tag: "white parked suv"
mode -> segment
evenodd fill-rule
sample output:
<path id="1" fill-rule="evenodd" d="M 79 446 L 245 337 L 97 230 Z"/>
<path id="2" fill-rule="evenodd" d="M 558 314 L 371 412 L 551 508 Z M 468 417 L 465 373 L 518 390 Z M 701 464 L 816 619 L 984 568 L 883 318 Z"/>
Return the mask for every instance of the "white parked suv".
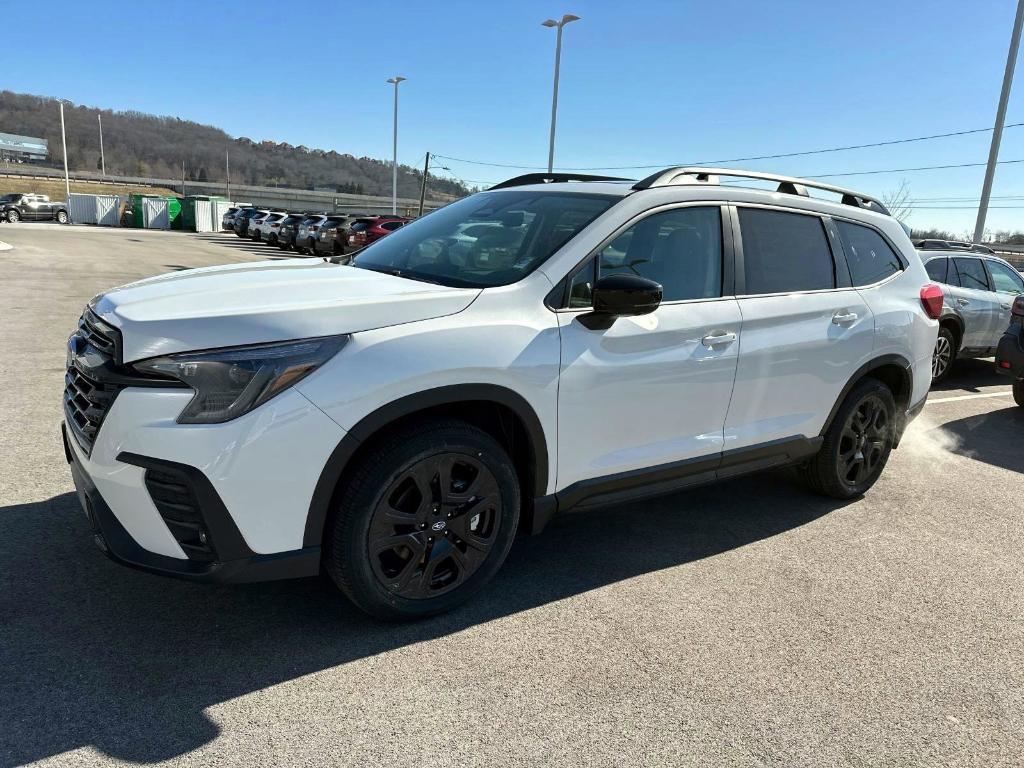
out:
<path id="1" fill-rule="evenodd" d="M 112 290 L 91 300 L 68 346 L 64 448 L 98 544 L 117 562 L 195 580 L 240 581 L 315 575 L 322 567 L 357 605 L 379 618 L 409 618 L 441 612 L 466 599 L 497 572 L 518 530 L 539 532 L 555 512 L 636 499 L 772 467 L 798 465 L 813 490 L 845 500 L 862 494 L 874 484 L 907 423 L 925 403 L 942 300 L 903 229 L 878 202 L 861 194 L 785 177 L 703 168 L 671 168 L 638 182 L 557 174 L 520 177 L 436 211 L 356 253 L 348 266 L 320 260 L 227 265 L 163 275 Z M 772 191 L 718 183 L 722 175 L 772 182 Z M 840 193 L 842 202 L 809 197 L 807 187 Z"/>

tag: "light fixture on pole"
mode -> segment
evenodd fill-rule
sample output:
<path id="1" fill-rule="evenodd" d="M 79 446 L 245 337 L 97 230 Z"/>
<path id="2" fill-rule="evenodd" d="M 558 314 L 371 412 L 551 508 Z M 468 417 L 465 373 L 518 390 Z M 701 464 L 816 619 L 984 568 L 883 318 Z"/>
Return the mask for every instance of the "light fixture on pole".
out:
<path id="1" fill-rule="evenodd" d="M 70 191 L 68 167 L 64 113 L 64 99 L 59 100 L 60 110 L 60 114 L 62 135 L 63 161 L 65 177 L 66 191 L 66 201 L 70 202 Z"/>
<path id="2" fill-rule="evenodd" d="M 398 117 L 398 84 L 408 78 L 401 76 L 396 76 L 388 79 L 386 82 L 394 85 L 393 138 L 393 169 L 392 200 L 392 214 L 397 214 L 397 139 Z"/>
<path id="3" fill-rule="evenodd" d="M 548 169 L 549 174 L 553 171 L 554 148 L 560 68 L 560 57 L 563 26 L 581 18 L 572 14 L 566 14 L 558 21 L 551 19 L 542 22 L 542 26 L 557 29 L 552 108 L 550 127 Z"/>

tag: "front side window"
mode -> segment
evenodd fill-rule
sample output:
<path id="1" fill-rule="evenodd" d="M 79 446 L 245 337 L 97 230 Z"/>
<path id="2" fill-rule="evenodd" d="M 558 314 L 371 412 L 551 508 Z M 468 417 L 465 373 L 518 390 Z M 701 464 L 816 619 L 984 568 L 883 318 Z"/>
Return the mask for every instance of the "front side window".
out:
<path id="1" fill-rule="evenodd" d="M 750 208 L 739 208 L 739 216 L 742 240 L 745 286 L 745 294 L 752 295 L 830 289 L 835 287 L 835 267 L 823 223 L 817 216 Z"/>
<path id="2" fill-rule="evenodd" d="M 899 258 L 878 232 L 867 227 L 842 220 L 837 220 L 836 224 L 842 241 L 854 286 L 871 285 L 901 271 L 903 266 Z"/>
<path id="3" fill-rule="evenodd" d="M 984 266 L 979 259 L 971 258 L 956 258 L 952 260 L 960 279 L 960 286 L 964 288 L 986 291 L 990 290 L 987 277 Z"/>
<path id="4" fill-rule="evenodd" d="M 925 266 L 930 279 L 934 280 L 941 283 L 947 283 L 947 274 L 948 258 L 940 257 L 928 261 Z"/>
<path id="5" fill-rule="evenodd" d="M 517 190 L 502 190 L 467 197 L 415 221 L 400 226 L 388 237 L 379 239 L 359 253 L 352 261 L 352 266 L 451 286 L 479 288 L 511 284 L 520 280 L 553 255 L 558 249 L 621 198 L 615 195 Z M 351 230 L 359 231 L 358 221 Z"/>
<path id="6" fill-rule="evenodd" d="M 1019 295 L 1024 294 L 1024 279 L 1021 274 L 1001 262 L 993 261 L 986 262 L 996 292 L 1015 295 Z"/>

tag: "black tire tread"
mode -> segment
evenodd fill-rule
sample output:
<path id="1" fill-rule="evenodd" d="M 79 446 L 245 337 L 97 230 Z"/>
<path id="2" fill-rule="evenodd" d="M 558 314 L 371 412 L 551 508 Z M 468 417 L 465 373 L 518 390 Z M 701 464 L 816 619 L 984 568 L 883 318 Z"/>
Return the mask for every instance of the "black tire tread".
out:
<path id="1" fill-rule="evenodd" d="M 1024 407 L 1024 379 L 1019 379 L 1014 382 L 1012 389 L 1014 400 L 1018 406 Z"/>
<path id="2" fill-rule="evenodd" d="M 854 386 L 843 402 L 824 437 L 823 443 L 818 453 L 805 465 L 801 468 L 801 475 L 811 490 L 821 495 L 844 500 L 855 498 L 863 493 L 853 490 L 840 480 L 835 470 L 835 455 L 838 451 L 838 444 L 846 421 L 852 411 L 863 398 L 871 394 L 880 394 L 890 407 L 891 423 L 895 423 L 896 409 L 894 396 L 888 386 L 876 379 L 868 377 L 864 379 Z M 882 462 L 879 474 L 888 460 L 888 451 Z"/>

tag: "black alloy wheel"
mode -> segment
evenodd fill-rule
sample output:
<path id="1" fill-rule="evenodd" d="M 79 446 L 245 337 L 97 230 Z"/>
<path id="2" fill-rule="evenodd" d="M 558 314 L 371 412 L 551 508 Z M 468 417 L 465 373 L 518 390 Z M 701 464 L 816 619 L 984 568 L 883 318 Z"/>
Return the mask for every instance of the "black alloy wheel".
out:
<path id="1" fill-rule="evenodd" d="M 382 496 L 371 518 L 368 543 L 371 565 L 378 580 L 392 594 L 411 599 L 422 599 L 440 595 L 463 584 L 483 563 L 494 545 L 501 513 L 501 499 L 496 478 L 479 459 L 463 453 L 441 452 L 421 460 L 400 474 Z"/>
<path id="2" fill-rule="evenodd" d="M 890 415 L 885 405 L 877 395 L 871 395 L 862 400 L 848 417 L 841 435 L 837 460 L 837 471 L 847 484 L 854 487 L 861 484 L 874 473 L 884 455 L 887 441 L 891 432 Z"/>

